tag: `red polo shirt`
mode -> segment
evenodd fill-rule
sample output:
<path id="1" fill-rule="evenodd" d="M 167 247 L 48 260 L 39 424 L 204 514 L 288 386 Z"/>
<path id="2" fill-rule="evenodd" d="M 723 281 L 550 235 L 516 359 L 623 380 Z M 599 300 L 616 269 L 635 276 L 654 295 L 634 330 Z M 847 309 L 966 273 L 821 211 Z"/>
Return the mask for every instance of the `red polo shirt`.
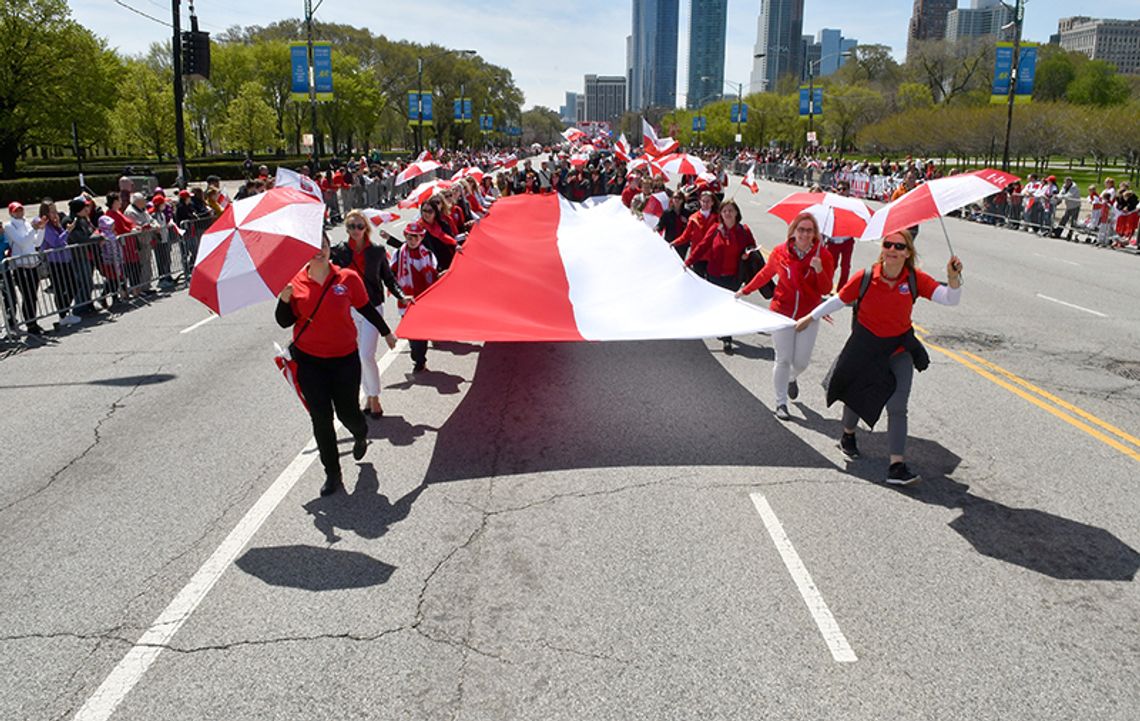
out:
<path id="1" fill-rule="evenodd" d="M 872 280 L 860 304 L 857 321 L 877 337 L 885 338 L 905 334 L 912 326 L 911 317 L 913 306 L 906 267 L 892 286 L 881 277 L 882 267 L 879 262 L 872 267 Z M 915 270 L 919 297 L 930 299 L 940 283 L 922 270 Z M 839 297 L 847 304 L 852 304 L 857 300 L 863 271 L 853 275 L 839 292 Z"/>
<path id="2" fill-rule="evenodd" d="M 334 265 L 326 283 L 332 283 L 318 309 L 316 307 L 324 287 L 309 277 L 307 267 L 302 269 L 291 281 L 294 290 L 290 305 L 297 320 L 293 327 L 294 341 L 304 326 L 316 308 L 316 315 L 312 322 L 296 344 L 299 350 L 310 355 L 325 358 L 336 358 L 354 353 L 357 349 L 357 332 L 349 309 L 368 304 L 368 296 L 361 277 L 352 269 L 341 269 Z"/>

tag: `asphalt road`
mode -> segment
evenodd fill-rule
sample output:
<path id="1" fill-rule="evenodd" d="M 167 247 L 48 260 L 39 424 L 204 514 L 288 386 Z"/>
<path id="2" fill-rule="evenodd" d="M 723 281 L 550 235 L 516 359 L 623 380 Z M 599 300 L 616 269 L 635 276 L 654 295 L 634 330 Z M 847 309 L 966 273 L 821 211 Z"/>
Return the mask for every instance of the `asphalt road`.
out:
<path id="1" fill-rule="evenodd" d="M 946 225 L 966 266 L 963 304 L 953 309 L 922 302 L 915 315 L 932 346 L 932 366 L 914 381 L 908 459 L 925 480 L 908 491 L 887 488 L 884 433 L 862 434 L 863 459 L 846 464 L 836 448 L 839 410 L 825 408 L 819 382 L 846 337 L 847 312 L 824 328 L 787 425 L 772 417 L 771 339 L 754 335 L 731 357 L 714 341 L 577 344 L 443 344 L 429 351 L 429 373 L 413 378 L 406 350 L 384 361 L 384 419 L 370 422 L 372 442 L 364 462 L 354 464 L 343 445 L 348 493 L 323 500 L 306 417 L 272 365 L 272 342 L 284 338 L 266 305 L 192 327 L 208 314 L 183 292 L 0 359 L 0 537 L 0 719 L 654 719 L 1136 719 L 1140 702 L 1140 522 L 1140 312 L 1136 294 L 1140 257 L 952 220 Z M 762 210 L 793 188 L 762 183 L 760 195 L 737 192 L 748 223 L 769 249 L 781 238 L 782 225 Z M 924 228 L 918 241 L 925 268 L 943 278 L 947 248 L 936 225 Z M 877 249 L 861 244 L 855 265 L 869 265 Z"/>

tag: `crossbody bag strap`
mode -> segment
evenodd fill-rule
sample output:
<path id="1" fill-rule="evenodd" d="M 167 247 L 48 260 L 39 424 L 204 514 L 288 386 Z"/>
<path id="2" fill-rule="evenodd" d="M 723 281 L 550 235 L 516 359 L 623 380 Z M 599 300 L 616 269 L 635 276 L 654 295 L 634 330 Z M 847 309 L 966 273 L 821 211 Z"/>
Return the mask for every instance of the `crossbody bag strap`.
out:
<path id="1" fill-rule="evenodd" d="M 293 340 L 294 346 L 311 324 L 323 301 L 325 296 L 330 288 L 335 284 L 339 274 L 330 272 L 330 276 L 323 287 L 322 292 L 314 309 L 307 320 L 304 325 Z"/>

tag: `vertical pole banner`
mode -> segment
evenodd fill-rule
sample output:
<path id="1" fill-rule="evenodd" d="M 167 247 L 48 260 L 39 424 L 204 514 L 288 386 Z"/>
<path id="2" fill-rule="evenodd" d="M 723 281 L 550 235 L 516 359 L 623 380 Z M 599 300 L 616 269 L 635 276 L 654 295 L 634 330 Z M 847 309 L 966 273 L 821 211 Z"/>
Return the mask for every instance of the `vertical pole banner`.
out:
<path id="1" fill-rule="evenodd" d="M 1032 95 L 1034 86 L 1038 46 L 1032 43 L 1022 43 L 1019 54 L 1018 75 L 1015 93 L 1016 95 L 1015 102 L 1027 102 Z"/>
<path id="2" fill-rule="evenodd" d="M 314 72 L 317 100 L 322 101 L 333 101 L 333 77 L 331 53 L 331 43 L 327 42 L 313 43 L 313 54 Z"/>
<path id="3" fill-rule="evenodd" d="M 299 102 L 307 102 L 309 90 L 307 47 L 306 43 L 290 43 L 291 78 L 291 99 Z"/>
<path id="4" fill-rule="evenodd" d="M 993 80 L 991 88 L 991 103 L 999 104 L 1007 102 L 1011 79 L 1013 56 L 1013 48 L 1011 42 L 997 42 L 995 50 L 995 66 Z"/>

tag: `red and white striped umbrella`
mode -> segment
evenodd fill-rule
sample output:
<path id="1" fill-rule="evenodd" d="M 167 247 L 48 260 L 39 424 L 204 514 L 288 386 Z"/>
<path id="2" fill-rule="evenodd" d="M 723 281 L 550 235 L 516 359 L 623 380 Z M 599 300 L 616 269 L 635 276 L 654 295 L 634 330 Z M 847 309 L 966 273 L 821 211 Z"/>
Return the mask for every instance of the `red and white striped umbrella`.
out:
<path id="1" fill-rule="evenodd" d="M 698 156 L 682 153 L 675 153 L 657 159 L 656 163 L 666 174 L 679 176 L 688 175 L 699 175 L 708 171 L 704 163 Z"/>
<path id="2" fill-rule="evenodd" d="M 321 248 L 325 205 L 297 188 L 285 187 L 233 202 L 200 238 L 196 263 L 191 278 L 189 294 L 220 315 L 274 298 L 294 276 Z"/>
<path id="3" fill-rule="evenodd" d="M 571 166 L 576 168 L 580 168 L 588 164 L 590 160 L 590 155 L 575 155 L 570 157 L 569 161 Z"/>
<path id="4" fill-rule="evenodd" d="M 1019 177 L 994 169 L 985 169 L 928 181 L 881 208 L 874 213 L 861 236 L 860 240 L 874 240 L 888 236 L 895 232 L 941 216 L 1001 191 L 1010 184 L 1017 181 Z"/>
<path id="5" fill-rule="evenodd" d="M 644 155 L 633 160 L 627 167 L 630 172 L 639 171 L 655 176 L 662 177 L 667 177 L 664 171 L 656 164 L 652 162 Z"/>
<path id="6" fill-rule="evenodd" d="M 789 223 L 800 213 L 807 212 L 813 215 L 820 227 L 820 232 L 824 235 L 835 237 L 855 237 L 863 232 L 872 216 L 872 212 L 861 200 L 832 193 L 799 192 L 791 194 L 769 208 L 767 212 Z"/>
<path id="7" fill-rule="evenodd" d="M 572 143 L 586 138 L 587 134 L 583 131 L 575 127 L 565 129 L 561 134 L 567 141 Z"/>
<path id="8" fill-rule="evenodd" d="M 378 226 L 384 223 L 393 222 L 400 219 L 399 214 L 389 211 L 365 208 L 367 209 L 361 209 L 361 213 L 370 220 L 371 223 Z"/>
<path id="9" fill-rule="evenodd" d="M 652 229 L 656 229 L 661 216 L 663 215 L 669 204 L 669 197 L 666 192 L 662 191 L 648 197 L 642 210 L 643 219 L 646 225 Z"/>
<path id="10" fill-rule="evenodd" d="M 470 166 L 461 169 L 451 177 L 454 180 L 472 176 L 476 181 L 481 183 L 485 174 L 478 166 Z"/>
<path id="11" fill-rule="evenodd" d="M 441 167 L 440 163 L 429 159 L 415 162 L 411 164 L 397 175 L 396 180 L 397 185 L 405 183 L 414 178 Z"/>
<path id="12" fill-rule="evenodd" d="M 419 207 L 423 203 L 430 199 L 433 195 L 454 185 L 453 181 L 441 179 L 435 179 L 421 184 L 414 189 L 406 199 L 400 201 L 397 205 L 400 209 L 406 209 Z"/>

